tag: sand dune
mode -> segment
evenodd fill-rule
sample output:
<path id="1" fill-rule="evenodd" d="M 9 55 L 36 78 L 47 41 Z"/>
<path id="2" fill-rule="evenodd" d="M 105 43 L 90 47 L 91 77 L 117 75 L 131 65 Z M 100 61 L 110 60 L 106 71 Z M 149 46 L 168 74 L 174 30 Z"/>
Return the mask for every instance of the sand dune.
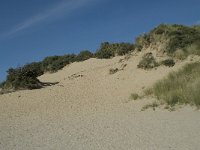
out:
<path id="1" fill-rule="evenodd" d="M 0 95 L 0 149 L 3 150 L 58 150 L 62 149 L 71 150 L 138 150 L 157 150 L 164 149 L 194 150 L 200 148 L 200 131 L 199 133 L 200 121 L 199 112 L 192 107 L 186 106 L 173 112 L 159 108 L 155 111 L 152 110 L 140 111 L 143 105 L 154 100 L 151 98 L 146 98 L 136 101 L 132 101 L 129 97 L 131 93 L 137 93 L 141 94 L 145 88 L 152 86 L 155 82 L 164 77 L 170 72 L 178 69 L 190 61 L 189 59 L 182 62 L 177 62 L 175 66 L 171 68 L 161 66 L 156 69 L 148 71 L 137 69 L 137 65 L 143 54 L 143 53 L 134 54 L 127 60 L 122 57 L 117 57 L 105 60 L 91 59 L 83 62 L 79 62 L 68 65 L 62 70 L 56 73 L 43 75 L 39 79 L 45 82 L 59 82 L 59 84 L 41 89 L 29 91 L 20 91 L 4 95 Z M 117 73 L 110 75 L 108 70 L 112 68 L 120 68 Z"/>

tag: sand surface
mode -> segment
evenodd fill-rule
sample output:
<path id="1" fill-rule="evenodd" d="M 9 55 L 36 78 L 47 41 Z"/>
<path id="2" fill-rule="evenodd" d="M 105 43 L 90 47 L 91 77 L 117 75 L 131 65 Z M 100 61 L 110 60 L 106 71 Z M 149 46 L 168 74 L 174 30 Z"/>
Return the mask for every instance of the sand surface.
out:
<path id="1" fill-rule="evenodd" d="M 59 82 L 59 84 L 41 89 L 29 91 L 20 91 L 4 95 L 0 95 L 0 149 L 3 150 L 162 150 L 196 150 L 200 149 L 200 112 L 194 108 L 186 106 L 175 111 L 171 112 L 162 108 L 158 108 L 154 111 L 150 109 L 145 111 L 140 111 L 143 106 L 152 101 L 152 98 L 145 98 L 141 100 L 134 101 L 129 98 L 131 93 L 137 93 L 141 94 L 144 89 L 152 86 L 155 82 L 164 77 L 170 72 L 180 68 L 190 60 L 179 62 L 172 68 L 162 66 L 152 70 L 148 71 L 137 69 L 137 65 L 143 54 L 139 54 L 132 56 L 129 60 L 125 60 L 124 57 L 117 57 L 107 60 L 102 60 L 92 59 L 82 62 L 70 64 L 60 71 L 53 74 L 46 74 L 38 78 L 42 81 L 53 82 Z M 112 75 L 109 74 L 109 68 L 116 68 L 123 69 Z"/>

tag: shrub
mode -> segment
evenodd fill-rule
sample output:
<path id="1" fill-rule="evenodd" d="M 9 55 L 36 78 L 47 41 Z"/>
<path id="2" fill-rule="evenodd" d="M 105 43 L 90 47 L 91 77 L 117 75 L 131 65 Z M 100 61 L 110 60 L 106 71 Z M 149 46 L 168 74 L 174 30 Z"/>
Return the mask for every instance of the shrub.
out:
<path id="1" fill-rule="evenodd" d="M 91 51 L 85 50 L 83 51 L 81 51 L 76 57 L 76 61 L 83 61 L 93 57 L 93 53 L 89 52 Z"/>
<path id="2" fill-rule="evenodd" d="M 114 44 L 113 45 L 114 49 L 115 47 L 116 54 L 121 56 L 126 54 L 135 49 L 135 46 L 133 44 L 127 43 L 116 43 Z"/>
<path id="3" fill-rule="evenodd" d="M 152 54 L 153 53 L 146 53 L 143 57 L 141 61 L 139 62 L 138 67 L 138 68 L 149 69 L 153 68 L 158 66 L 158 64 L 155 60 L 155 59 Z"/>
<path id="4" fill-rule="evenodd" d="M 200 107 L 200 81 L 200 62 L 195 62 L 197 63 L 188 64 L 182 68 L 182 69 L 177 72 L 170 73 L 168 77 L 160 81 L 154 85 L 152 89 L 154 94 L 158 99 L 163 100 L 169 105 L 173 106 L 177 104 L 190 104 L 195 105 L 198 107 Z"/>
<path id="5" fill-rule="evenodd" d="M 2 88 L 5 89 L 12 89 L 16 90 L 23 89 L 33 89 L 40 88 L 42 87 L 40 83 L 41 83 L 37 78 L 37 73 L 32 71 L 31 69 L 24 67 L 19 67 L 15 69 L 11 68 L 6 72 L 8 73 L 7 78 Z"/>
<path id="6" fill-rule="evenodd" d="M 109 71 L 109 74 L 114 74 L 120 70 L 117 68 L 113 69 L 112 67 Z"/>
<path id="7" fill-rule="evenodd" d="M 137 93 L 133 93 L 132 95 L 131 93 L 131 99 L 136 100 L 140 97 L 139 96 Z"/>
<path id="8" fill-rule="evenodd" d="M 135 43 L 137 49 L 140 50 L 144 47 L 148 47 L 151 45 L 149 44 L 154 44 L 159 43 L 157 44 L 164 43 L 165 43 L 164 51 L 168 53 L 166 54 L 172 54 L 177 50 L 186 48 L 196 42 L 200 41 L 200 26 L 195 26 L 191 27 L 180 25 L 175 24 L 173 25 L 161 24 L 149 32 L 149 33 L 141 35 L 140 36 L 136 38 Z"/>
<path id="9" fill-rule="evenodd" d="M 96 57 L 100 59 L 105 59 L 103 58 L 108 59 L 110 59 L 108 58 L 114 57 L 115 53 L 114 55 L 114 51 L 113 51 L 108 48 L 109 43 L 103 43 L 100 48 L 101 49 L 97 50 L 97 52 L 95 54 Z"/>
<path id="10" fill-rule="evenodd" d="M 161 63 L 161 64 L 169 67 L 173 67 L 175 64 L 174 60 L 172 59 L 165 59 L 167 60 L 163 60 Z"/>
<path id="11" fill-rule="evenodd" d="M 97 51 L 95 55 L 96 57 L 101 59 L 103 58 L 107 59 L 115 56 L 116 55 L 124 55 L 133 50 L 134 50 L 134 45 L 129 43 L 113 43 L 105 42 L 103 43 L 102 43 L 100 47 Z"/>
<path id="12" fill-rule="evenodd" d="M 72 54 L 67 54 L 69 55 L 60 56 L 56 56 L 46 57 L 42 62 L 42 67 L 44 71 L 45 72 L 49 71 L 50 72 L 55 72 L 61 69 L 66 66 L 66 65 L 75 61 L 76 61 L 76 55 Z"/>
<path id="13" fill-rule="evenodd" d="M 174 52 L 178 49 L 182 49 L 190 45 L 195 42 L 200 40 L 200 32 L 194 28 L 181 25 L 173 25 L 171 26 L 175 29 L 171 31 L 168 35 L 170 37 L 170 41 L 168 47 L 167 47 L 169 51 L 170 52 Z"/>
<path id="14" fill-rule="evenodd" d="M 44 75 L 44 70 L 42 68 L 42 62 L 32 62 L 34 63 L 27 64 L 22 68 L 26 68 L 24 69 L 29 70 L 35 73 L 37 77 L 42 75 L 43 73 Z"/>

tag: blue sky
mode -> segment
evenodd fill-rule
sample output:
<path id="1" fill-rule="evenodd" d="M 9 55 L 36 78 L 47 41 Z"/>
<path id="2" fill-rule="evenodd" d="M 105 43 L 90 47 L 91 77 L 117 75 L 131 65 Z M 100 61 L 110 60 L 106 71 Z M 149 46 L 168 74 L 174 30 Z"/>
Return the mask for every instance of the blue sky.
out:
<path id="1" fill-rule="evenodd" d="M 105 41 L 114 42 L 133 42 L 136 36 L 142 33 L 147 32 L 154 27 L 161 23 L 173 23 L 189 25 L 200 24 L 200 0 L 117 0 L 0 0 L 0 81 L 5 79 L 6 71 L 9 67 L 15 67 L 30 62 L 42 60 L 44 57 L 52 55 L 60 55 L 68 53 L 77 53 L 82 50 L 88 49 L 89 50 L 94 51 L 99 47 L 100 43 Z"/>

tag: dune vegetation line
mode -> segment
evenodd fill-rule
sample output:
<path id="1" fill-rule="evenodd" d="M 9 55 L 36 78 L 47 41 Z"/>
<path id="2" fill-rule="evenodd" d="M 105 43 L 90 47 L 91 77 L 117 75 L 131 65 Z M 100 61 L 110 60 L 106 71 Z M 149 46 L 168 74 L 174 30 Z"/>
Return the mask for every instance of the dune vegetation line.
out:
<path id="1" fill-rule="evenodd" d="M 51 73 L 56 72 L 71 63 L 84 61 L 91 58 L 104 59 L 109 59 L 116 56 L 120 56 L 128 54 L 134 52 L 139 52 L 147 50 L 145 49 L 156 50 L 158 55 L 166 56 L 166 59 L 160 62 L 157 62 L 154 55 L 150 52 L 146 53 L 142 58 L 138 65 L 138 68 L 148 70 L 163 65 L 170 67 L 174 67 L 176 59 L 181 61 L 185 59 L 190 55 L 200 55 L 200 25 L 192 26 L 188 26 L 173 24 L 174 25 L 165 24 L 161 24 L 153 29 L 149 32 L 138 36 L 133 43 L 112 43 L 106 42 L 102 43 L 95 53 L 88 50 L 82 50 L 78 55 L 72 54 L 68 54 L 61 56 L 52 56 L 44 58 L 41 62 L 33 62 L 20 67 L 8 69 L 7 73 L 7 77 L 5 81 L 0 84 L 1 92 L 2 94 L 19 90 L 30 89 L 28 90 L 42 88 L 45 86 L 56 84 L 57 83 L 44 83 L 39 81 L 37 77 L 42 75 L 47 72 Z M 196 62 L 186 65 L 185 67 L 177 72 L 172 72 L 169 76 L 155 84 L 151 89 L 148 89 L 147 95 L 152 94 L 160 100 L 164 100 L 168 104 L 172 106 L 176 104 L 191 104 L 195 105 L 199 107 L 200 105 L 199 95 L 200 91 L 200 62 Z M 132 98 L 136 99 L 140 96 L 136 94 L 132 94 Z M 109 70 L 111 75 L 119 70 Z"/>

